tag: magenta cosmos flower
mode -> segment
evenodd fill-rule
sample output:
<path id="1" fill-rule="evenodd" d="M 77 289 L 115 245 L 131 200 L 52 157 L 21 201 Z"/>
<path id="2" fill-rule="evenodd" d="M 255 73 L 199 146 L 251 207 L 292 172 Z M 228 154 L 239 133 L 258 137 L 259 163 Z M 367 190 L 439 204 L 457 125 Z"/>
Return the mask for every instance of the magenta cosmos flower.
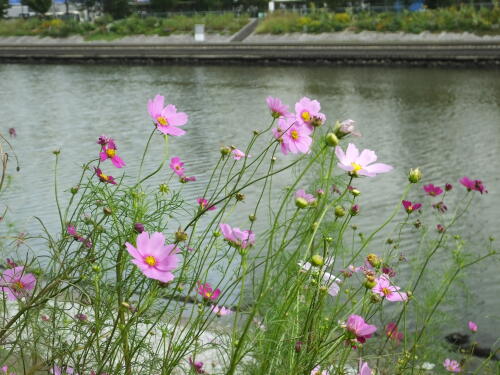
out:
<path id="1" fill-rule="evenodd" d="M 356 177 L 361 176 L 373 177 L 381 173 L 385 173 L 390 171 L 394 168 L 388 164 L 378 163 L 372 164 L 377 160 L 377 156 L 374 151 L 366 149 L 360 153 L 357 147 L 353 144 L 349 143 L 345 153 L 340 146 L 337 146 L 335 150 L 336 155 L 339 161 L 338 166 L 342 169 L 348 172 L 352 176 Z"/>
<path id="2" fill-rule="evenodd" d="M 470 331 L 474 333 L 477 332 L 478 328 L 477 324 L 475 322 L 471 321 L 468 322 L 468 327 L 470 330 Z"/>
<path id="3" fill-rule="evenodd" d="M 443 365 L 447 371 L 455 373 L 457 373 L 461 372 L 461 368 L 459 363 L 455 360 L 451 360 L 447 358 L 444 362 Z"/>
<path id="4" fill-rule="evenodd" d="M 185 171 L 184 166 L 184 164 L 179 157 L 174 157 L 172 158 L 171 158 L 169 166 L 172 170 L 173 172 L 179 176 L 183 176 Z"/>
<path id="5" fill-rule="evenodd" d="M 414 211 L 418 210 L 421 208 L 422 204 L 418 203 L 413 203 L 410 201 L 404 200 L 403 199 L 402 204 L 407 213 L 410 214 Z"/>
<path id="6" fill-rule="evenodd" d="M 428 185 L 423 186 L 424 191 L 430 196 L 437 196 L 443 193 L 443 189 L 439 187 L 432 184 L 428 184 Z"/>
<path id="7" fill-rule="evenodd" d="M 485 193 L 489 193 L 488 192 L 485 188 L 481 180 L 472 180 L 465 176 L 458 181 L 469 191 L 477 191 L 481 193 L 481 194 Z"/>
<path id="8" fill-rule="evenodd" d="M 213 205 L 209 205 L 209 202 L 204 198 L 198 198 L 197 201 L 198 205 L 202 208 L 201 209 L 205 210 L 205 209 L 210 211 L 216 209 L 216 206 Z"/>
<path id="9" fill-rule="evenodd" d="M 233 311 L 223 306 L 212 305 L 210 309 L 210 310 L 218 316 L 220 317 L 222 316 L 226 316 L 232 314 Z"/>
<path id="10" fill-rule="evenodd" d="M 399 343 L 404 337 L 404 334 L 398 331 L 398 329 L 396 323 L 392 322 L 391 322 L 386 325 L 385 330 L 386 336 L 395 341 Z"/>
<path id="11" fill-rule="evenodd" d="M 113 176 L 104 174 L 100 168 L 95 168 L 95 172 L 97 176 L 100 180 L 102 182 L 112 184 L 116 184 L 116 182 Z"/>
<path id="12" fill-rule="evenodd" d="M 244 249 L 251 246 L 255 243 L 255 235 L 252 231 L 248 230 L 242 230 L 239 228 L 233 228 L 227 224 L 220 224 L 220 228 L 223 235 L 225 239 L 230 245 L 235 247 Z"/>
<path id="13" fill-rule="evenodd" d="M 358 375 L 372 375 L 372 371 L 369 366 L 367 362 L 363 362 L 360 360 L 359 366 L 359 370 Z"/>
<path id="14" fill-rule="evenodd" d="M 102 145 L 102 149 L 99 155 L 100 155 L 100 160 L 103 161 L 107 160 L 109 158 L 115 167 L 120 168 L 124 167 L 126 165 L 120 157 L 116 155 L 117 148 L 115 143 L 113 139 L 109 138 L 111 139 L 108 139 L 106 144 Z"/>
<path id="15" fill-rule="evenodd" d="M 268 96 L 266 100 L 268 107 L 269 108 L 271 112 L 271 116 L 274 118 L 286 117 L 290 117 L 291 113 L 289 112 L 288 105 L 283 104 L 281 100 L 279 98 L 275 98 L 270 96 Z"/>
<path id="16" fill-rule="evenodd" d="M 295 104 L 295 108 L 296 118 L 299 123 L 308 127 L 312 130 L 312 126 L 319 126 L 323 124 L 326 120 L 326 116 L 320 112 L 321 107 L 320 103 L 316 100 L 312 100 L 304 96 L 300 101 Z"/>
<path id="17" fill-rule="evenodd" d="M 408 300 L 407 294 L 403 292 L 399 292 L 400 288 L 391 284 L 391 282 L 389 278 L 386 274 L 382 274 L 379 278 L 376 279 L 376 285 L 372 288 L 372 292 L 379 295 L 379 296 L 384 297 L 389 301 L 395 302 Z"/>
<path id="18" fill-rule="evenodd" d="M 142 232 L 137 236 L 136 243 L 137 248 L 128 242 L 125 244 L 129 253 L 133 258 L 132 263 L 136 264 L 146 277 L 158 280 L 164 283 L 171 282 L 174 278 L 172 271 L 177 267 L 179 259 L 177 255 L 178 249 L 175 245 L 165 245 L 165 236 L 159 232 L 152 233 L 151 238 L 148 232 Z"/>
<path id="19" fill-rule="evenodd" d="M 184 135 L 185 131 L 177 127 L 187 124 L 188 119 L 187 113 L 182 112 L 177 112 L 175 105 L 169 104 L 164 108 L 164 96 L 156 95 L 153 100 L 148 100 L 148 110 L 149 114 L 155 123 L 159 131 L 167 135 L 180 136 Z"/>
<path id="20" fill-rule="evenodd" d="M 217 300 L 217 299 L 221 293 L 220 289 L 213 290 L 211 286 L 208 282 L 204 284 L 198 281 L 197 283 L 198 289 L 198 294 L 200 294 L 204 299 L 209 301 L 213 301 Z"/>
<path id="21" fill-rule="evenodd" d="M 364 343 L 368 337 L 369 339 L 373 333 L 377 330 L 376 326 L 372 325 L 366 323 L 362 317 L 358 315 L 353 314 L 348 317 L 346 324 L 346 329 L 352 336 L 356 338 L 359 343 Z"/>
<path id="22" fill-rule="evenodd" d="M 13 268 L 5 270 L 2 275 L 0 279 L 1 288 L 2 292 L 6 294 L 9 300 L 17 300 L 30 295 L 29 291 L 33 290 L 36 285 L 36 279 L 33 274 L 24 272 L 24 266 L 18 266 Z"/>
<path id="23" fill-rule="evenodd" d="M 196 374 L 203 374 L 207 373 L 203 370 L 203 362 L 199 361 L 195 362 L 190 356 L 189 361 L 189 363 L 191 367 Z"/>

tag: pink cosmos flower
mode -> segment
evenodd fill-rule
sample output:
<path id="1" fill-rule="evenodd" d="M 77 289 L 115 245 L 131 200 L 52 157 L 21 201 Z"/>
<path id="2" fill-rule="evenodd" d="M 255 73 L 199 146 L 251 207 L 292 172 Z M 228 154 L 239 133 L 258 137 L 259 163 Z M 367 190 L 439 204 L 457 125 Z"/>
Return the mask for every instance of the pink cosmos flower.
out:
<path id="1" fill-rule="evenodd" d="M 300 101 L 295 104 L 296 119 L 300 124 L 309 127 L 311 131 L 313 126 L 318 126 L 322 124 L 326 121 L 326 116 L 322 113 L 320 113 L 321 105 L 317 100 L 312 100 L 304 96 Z"/>
<path id="2" fill-rule="evenodd" d="M 367 362 L 363 362 L 360 360 L 359 366 L 359 370 L 358 375 L 372 375 L 372 371 L 369 366 Z"/>
<path id="3" fill-rule="evenodd" d="M 12 259 L 8 258 L 6 258 L 6 262 L 8 266 L 8 267 L 13 268 L 17 267 L 18 266 L 17 263 L 15 263 Z"/>
<path id="4" fill-rule="evenodd" d="M 478 328 L 477 324 L 475 322 L 471 321 L 468 322 L 468 327 L 473 333 L 477 332 Z"/>
<path id="5" fill-rule="evenodd" d="M 4 365 L 6 366 L 1 367 L 0 370 L 6 375 L 16 375 L 15 373 L 11 372 L 9 372 L 8 367 L 9 366 Z"/>
<path id="6" fill-rule="evenodd" d="M 443 365 L 447 371 L 455 373 L 457 373 L 461 372 L 460 364 L 455 360 L 451 360 L 447 358 L 444 362 Z"/>
<path id="7" fill-rule="evenodd" d="M 36 278 L 33 274 L 24 272 L 24 266 L 17 266 L 17 267 L 5 270 L 2 275 L 0 279 L 0 283 L 2 292 L 6 294 L 9 300 L 16 300 L 20 299 L 24 297 L 29 297 L 31 293 L 28 292 L 35 288 L 36 284 Z"/>
<path id="8" fill-rule="evenodd" d="M 203 362 L 200 361 L 196 362 L 190 357 L 189 359 L 189 363 L 194 372 L 198 374 L 203 374 L 207 373 L 203 370 Z"/>
<path id="9" fill-rule="evenodd" d="M 403 200 L 402 203 L 407 213 L 410 214 L 414 211 L 416 211 L 420 209 L 422 205 L 419 203 L 412 203 L 411 201 Z"/>
<path id="10" fill-rule="evenodd" d="M 212 305 L 210 309 L 214 313 L 219 317 L 228 315 L 232 314 L 233 311 L 223 306 Z"/>
<path id="11" fill-rule="evenodd" d="M 356 338 L 359 343 L 364 343 L 368 337 L 369 339 L 373 333 L 377 330 L 376 326 L 372 325 L 366 323 L 362 317 L 358 315 L 353 314 L 348 317 L 346 324 L 346 330 Z"/>
<path id="12" fill-rule="evenodd" d="M 100 180 L 100 181 L 105 183 L 116 184 L 116 182 L 113 176 L 104 174 L 100 168 L 94 168 L 97 176 Z"/>
<path id="13" fill-rule="evenodd" d="M 109 142 L 110 138 L 104 135 L 100 135 L 102 136 L 99 136 L 97 143 L 98 144 L 102 146 L 108 145 L 106 144 Z"/>
<path id="14" fill-rule="evenodd" d="M 57 365 L 55 365 L 49 370 L 51 374 L 56 375 L 66 375 L 64 374 L 70 375 L 74 374 L 74 369 L 71 367 L 60 367 Z"/>
<path id="15" fill-rule="evenodd" d="M 266 100 L 268 107 L 269 108 L 271 112 L 271 116 L 274 118 L 286 117 L 290 117 L 292 115 L 291 114 L 288 109 L 288 105 L 283 104 L 281 100 L 279 98 L 275 98 L 270 96 L 268 96 Z"/>
<path id="16" fill-rule="evenodd" d="M 285 134 L 285 133 L 295 122 L 294 118 L 288 117 L 284 117 L 286 118 L 280 118 L 278 121 L 278 126 L 275 130 L 273 127 L 272 131 L 274 136 L 278 141 L 280 145 L 281 151 L 284 155 L 287 155 L 289 151 L 287 145 L 284 141 L 283 135 Z"/>
<path id="17" fill-rule="evenodd" d="M 126 165 L 120 157 L 116 155 L 116 152 L 117 148 L 115 143 L 113 139 L 110 138 L 105 145 L 102 145 L 102 150 L 99 155 L 100 155 L 100 161 L 104 161 L 109 158 L 115 167 L 120 168 L 124 167 Z"/>
<path id="18" fill-rule="evenodd" d="M 311 131 L 308 127 L 298 125 L 297 123 L 293 123 L 288 129 L 281 137 L 282 141 L 282 152 L 286 155 L 289 151 L 294 154 L 301 153 L 309 153 L 311 146 L 312 142 L 312 138 L 310 137 Z M 283 152 L 284 147 L 287 152 Z"/>
<path id="19" fill-rule="evenodd" d="M 198 294 L 200 294 L 204 299 L 210 301 L 216 301 L 221 293 L 220 289 L 213 290 L 211 286 L 208 282 L 204 284 L 198 281 L 197 283 L 198 289 Z"/>
<path id="20" fill-rule="evenodd" d="M 361 135 L 362 134 L 357 131 L 356 130 L 355 125 L 355 121 L 350 119 L 346 119 L 348 120 L 345 120 L 339 124 L 338 132 L 340 133 L 340 137 L 345 137 L 343 136 L 351 135 L 360 137 Z"/>
<path id="21" fill-rule="evenodd" d="M 173 171 L 173 172 L 179 176 L 183 176 L 184 174 L 184 164 L 179 157 L 175 157 L 171 158 L 169 166 Z"/>
<path id="22" fill-rule="evenodd" d="M 311 194 L 306 193 L 304 189 L 298 189 L 295 194 L 295 198 L 301 198 L 305 200 L 308 204 L 313 204 L 316 200 L 316 198 Z"/>
<path id="23" fill-rule="evenodd" d="M 77 232 L 75 227 L 73 226 L 68 226 L 67 229 L 67 233 L 75 239 L 77 240 L 79 238 L 79 234 Z"/>
<path id="24" fill-rule="evenodd" d="M 382 297 L 385 297 L 385 299 L 392 302 L 405 301 L 408 299 L 406 292 L 399 292 L 400 288 L 391 284 L 391 282 L 389 278 L 386 274 L 382 274 L 379 278 L 375 279 L 376 285 L 372 288 L 372 292 Z"/>
<path id="25" fill-rule="evenodd" d="M 489 193 L 488 192 L 485 188 L 481 180 L 472 180 L 465 176 L 458 181 L 469 191 L 477 191 L 481 193 L 481 194 L 485 193 Z"/>
<path id="26" fill-rule="evenodd" d="M 248 230 L 243 230 L 243 231 L 239 228 L 233 228 L 227 224 L 220 224 L 220 229 L 226 241 L 231 245 L 235 247 L 244 249 L 251 246 L 255 243 L 255 235 L 252 231 Z"/>
<path id="27" fill-rule="evenodd" d="M 437 196 L 443 193 L 443 189 L 439 187 L 432 184 L 428 184 L 428 185 L 423 186 L 424 191 L 429 195 L 432 196 Z"/>
<path id="28" fill-rule="evenodd" d="M 232 155 L 234 160 L 240 160 L 241 158 L 248 157 L 252 157 L 249 155 L 247 155 L 240 150 L 238 149 L 233 149 L 231 152 Z"/>
<path id="29" fill-rule="evenodd" d="M 373 164 L 377 159 L 375 152 L 367 149 L 363 150 L 360 155 L 358 148 L 353 143 L 349 143 L 345 153 L 340 146 L 337 146 L 335 150 L 336 155 L 339 161 L 338 166 L 342 169 L 348 172 L 352 176 L 356 177 L 361 176 L 373 177 L 381 173 L 385 173 L 390 171 L 394 168 L 388 164 L 378 163 Z"/>
<path id="30" fill-rule="evenodd" d="M 156 95 L 153 100 L 148 100 L 148 110 L 149 114 L 155 123 L 159 131 L 167 135 L 180 136 L 184 135 L 185 131 L 177 127 L 187 124 L 188 119 L 187 113 L 182 112 L 177 112 L 175 105 L 169 104 L 164 108 L 164 96 Z"/>
<path id="31" fill-rule="evenodd" d="M 138 235 L 136 241 L 136 247 L 127 242 L 125 245 L 129 253 L 133 258 L 132 263 L 136 264 L 146 277 L 158 280 L 164 283 L 171 282 L 174 278 L 172 271 L 177 267 L 179 260 L 177 255 L 178 249 L 175 245 L 164 245 L 165 241 L 165 236 L 159 232 L 152 233 L 151 238 L 146 230 Z"/>
<path id="32" fill-rule="evenodd" d="M 404 337 L 404 334 L 398 331 L 398 329 L 396 323 L 392 322 L 391 322 L 386 325 L 385 330 L 386 336 L 395 341 L 399 343 Z"/>
<path id="33" fill-rule="evenodd" d="M 330 375 L 329 371 L 325 370 L 321 370 L 321 368 L 320 366 L 316 366 L 311 372 L 310 375 Z"/>
<path id="34" fill-rule="evenodd" d="M 205 210 L 205 209 L 210 211 L 216 209 L 216 206 L 212 205 L 209 205 L 208 201 L 204 198 L 198 198 L 197 201 L 198 205 L 202 208 L 201 209 Z"/>

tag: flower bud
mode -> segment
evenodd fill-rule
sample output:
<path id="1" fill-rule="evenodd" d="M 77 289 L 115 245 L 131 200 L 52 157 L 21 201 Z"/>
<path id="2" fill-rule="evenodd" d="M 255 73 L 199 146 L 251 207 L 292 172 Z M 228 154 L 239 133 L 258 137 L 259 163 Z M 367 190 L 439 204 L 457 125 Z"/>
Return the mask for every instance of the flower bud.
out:
<path id="1" fill-rule="evenodd" d="M 235 196 L 236 200 L 239 201 L 243 201 L 245 199 L 245 195 L 241 193 L 237 193 Z"/>
<path id="2" fill-rule="evenodd" d="M 344 208 L 341 206 L 336 206 L 335 209 L 335 216 L 337 217 L 341 217 L 345 216 L 346 213 Z"/>
<path id="3" fill-rule="evenodd" d="M 134 224 L 134 229 L 137 233 L 141 233 L 144 232 L 145 228 L 143 224 L 139 222 Z"/>
<path id="4" fill-rule="evenodd" d="M 160 184 L 159 187 L 159 191 L 162 193 L 168 193 L 169 191 L 170 190 L 168 185 L 166 184 Z"/>
<path id="5" fill-rule="evenodd" d="M 231 148 L 226 146 L 224 146 L 220 148 L 220 152 L 222 156 L 226 156 L 230 154 L 231 150 Z"/>
<path id="6" fill-rule="evenodd" d="M 305 199 L 301 197 L 297 197 L 295 201 L 296 206 L 300 209 L 306 208 L 308 205 L 308 201 Z"/>
<path id="7" fill-rule="evenodd" d="M 376 303 L 380 303 L 382 301 L 382 297 L 380 295 L 372 293 L 370 297 L 370 301 L 375 304 Z"/>
<path id="8" fill-rule="evenodd" d="M 213 234 L 213 236 L 217 238 L 218 237 L 220 237 L 221 233 L 220 231 L 214 231 Z"/>
<path id="9" fill-rule="evenodd" d="M 311 230 L 314 231 L 316 231 L 318 229 L 319 225 L 319 223 L 318 222 L 314 222 L 311 226 Z"/>
<path id="10" fill-rule="evenodd" d="M 447 183 L 445 185 L 445 189 L 446 191 L 450 191 L 454 188 L 453 187 L 451 184 Z"/>
<path id="11" fill-rule="evenodd" d="M 325 141 L 328 146 L 333 147 L 337 146 L 339 144 L 339 140 L 335 134 L 333 133 L 328 133 L 325 138 Z"/>
<path id="12" fill-rule="evenodd" d="M 301 352 L 303 343 L 301 341 L 297 341 L 295 344 L 295 351 L 296 353 L 300 353 Z"/>
<path id="13" fill-rule="evenodd" d="M 188 236 L 188 234 L 180 229 L 176 232 L 175 233 L 175 241 L 178 242 L 182 242 L 187 240 Z"/>
<path id="14" fill-rule="evenodd" d="M 414 222 L 413 226 L 414 224 L 415 228 L 418 228 L 416 229 L 420 228 L 422 224 L 420 220 L 418 219 Z"/>
<path id="15" fill-rule="evenodd" d="M 109 216 L 110 215 L 113 213 L 112 209 L 108 207 L 104 207 L 103 210 L 104 214 Z"/>
<path id="16" fill-rule="evenodd" d="M 410 169 L 408 178 L 411 184 L 412 183 L 417 183 L 421 180 L 422 176 L 422 174 L 419 168 L 415 168 L 417 169 Z"/>
<path id="17" fill-rule="evenodd" d="M 316 267 L 320 267 L 324 265 L 324 260 L 322 256 L 318 254 L 311 256 L 311 264 Z"/>
<path id="18" fill-rule="evenodd" d="M 73 195 L 77 194 L 78 190 L 79 190 L 79 186 L 78 185 L 76 186 L 71 187 L 70 191 Z"/>
<path id="19" fill-rule="evenodd" d="M 371 253 L 369 254 L 368 254 L 366 259 L 370 265 L 376 268 L 380 267 L 381 263 L 381 259 L 375 254 Z"/>
<path id="20" fill-rule="evenodd" d="M 352 216 L 356 216 L 360 212 L 360 208 L 358 204 L 353 205 L 350 209 L 350 213 Z"/>
<path id="21" fill-rule="evenodd" d="M 55 155 L 59 155 L 60 153 L 60 149 L 56 150 L 54 150 L 51 152 Z"/>
<path id="22" fill-rule="evenodd" d="M 439 224 L 436 227 L 437 231 L 440 233 L 444 233 L 445 231 L 445 227 L 443 225 Z"/>
<path id="23" fill-rule="evenodd" d="M 361 194 L 360 190 L 359 190 L 355 188 L 354 188 L 350 190 L 350 193 L 355 197 L 359 196 Z"/>
<path id="24" fill-rule="evenodd" d="M 97 273 L 101 271 L 101 267 L 97 264 L 93 264 L 92 266 L 92 270 Z"/>
<path id="25" fill-rule="evenodd" d="M 251 214 L 250 216 L 249 214 L 249 220 L 252 222 L 256 221 L 257 217 L 255 215 Z"/>
<path id="26" fill-rule="evenodd" d="M 364 285 L 367 289 L 371 289 L 376 286 L 376 282 L 373 276 L 367 276 L 364 282 Z"/>

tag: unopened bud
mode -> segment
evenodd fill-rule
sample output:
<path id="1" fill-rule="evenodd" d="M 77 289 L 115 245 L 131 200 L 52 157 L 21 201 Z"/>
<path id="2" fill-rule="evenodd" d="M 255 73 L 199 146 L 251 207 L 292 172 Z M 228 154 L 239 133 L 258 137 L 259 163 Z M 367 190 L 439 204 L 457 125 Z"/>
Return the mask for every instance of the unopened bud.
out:
<path id="1" fill-rule="evenodd" d="M 370 265 L 376 268 L 380 267 L 381 263 L 381 259 L 375 254 L 372 253 L 368 254 L 366 260 L 367 258 L 368 263 L 370 263 Z"/>
<path id="2" fill-rule="evenodd" d="M 159 187 L 159 191 L 162 193 L 168 193 L 169 191 L 170 190 L 168 185 L 166 184 L 160 184 Z"/>
<path id="3" fill-rule="evenodd" d="M 182 242 L 187 240 L 188 236 L 189 235 L 185 232 L 181 230 L 177 230 L 179 231 L 175 232 L 175 241 L 178 242 Z"/>
<path id="4" fill-rule="evenodd" d="M 101 267 L 99 265 L 95 264 L 92 265 L 92 270 L 97 273 L 101 271 Z"/>
<path id="5" fill-rule="evenodd" d="M 446 191 L 450 191 L 454 188 L 453 187 L 451 184 L 447 183 L 445 185 L 445 189 Z"/>
<path id="6" fill-rule="evenodd" d="M 60 149 L 56 150 L 54 150 L 51 152 L 55 155 L 59 155 L 60 153 Z"/>
<path id="7" fill-rule="evenodd" d="M 325 141 L 328 146 L 333 147 L 337 146 L 339 144 L 339 140 L 335 134 L 333 133 L 328 133 L 325 138 Z"/>
<path id="8" fill-rule="evenodd" d="M 335 216 L 337 217 L 341 217 L 345 216 L 346 213 L 344 208 L 341 206 L 336 206 L 335 209 Z"/>
<path id="9" fill-rule="evenodd" d="M 355 216 L 359 214 L 360 210 L 360 208 L 358 204 L 353 205 L 350 209 L 350 214 L 353 216 Z"/>
<path id="10" fill-rule="evenodd" d="M 370 297 L 370 301 L 375 304 L 376 303 L 380 303 L 382 301 L 382 297 L 380 295 L 372 293 Z"/>
<path id="11" fill-rule="evenodd" d="M 313 266 L 320 267 L 324 265 L 324 260 L 322 256 L 318 254 L 311 256 L 311 263 Z"/>
<path id="12" fill-rule="evenodd" d="M 104 207 L 103 210 L 104 214 L 109 216 L 110 215 L 112 214 L 112 209 L 108 207 Z"/>
<path id="13" fill-rule="evenodd" d="M 371 289 L 376 286 L 376 282 L 374 278 L 371 276 L 367 276 L 364 282 L 364 286 L 368 289 Z"/>
<path id="14" fill-rule="evenodd" d="M 354 188 L 350 190 L 350 193 L 354 196 L 356 197 L 360 195 L 361 194 L 360 190 Z"/>
<path id="15" fill-rule="evenodd" d="M 219 238 L 221 234 L 222 233 L 218 231 L 214 231 L 213 234 L 213 236 L 217 238 L 218 236 Z"/>
<path id="16" fill-rule="evenodd" d="M 408 178 L 411 183 L 417 183 L 421 180 L 422 176 L 422 174 L 419 168 L 415 168 L 417 169 L 410 169 Z"/>
<path id="17" fill-rule="evenodd" d="M 239 201 L 243 201 L 245 199 L 245 195 L 241 193 L 237 193 L 235 196 L 236 200 Z"/>
<path id="18" fill-rule="evenodd" d="M 318 229 L 319 225 L 319 223 L 318 222 L 314 222 L 311 226 L 311 230 L 314 231 L 316 231 Z"/>
<path id="19" fill-rule="evenodd" d="M 256 221 L 257 217 L 255 215 L 251 214 L 250 216 L 249 214 L 249 220 L 252 222 Z"/>
<path id="20" fill-rule="evenodd" d="M 295 344 L 295 351 L 296 353 L 300 353 L 301 352 L 303 343 L 301 341 L 297 341 Z"/>
<path id="21" fill-rule="evenodd" d="M 259 130 L 253 130 L 253 134 L 255 135 L 259 135 L 260 131 L 259 133 Z"/>
<path id="22" fill-rule="evenodd" d="M 230 154 L 231 150 L 231 148 L 226 146 L 224 146 L 220 148 L 220 152 L 222 156 L 226 156 Z"/>
<path id="23" fill-rule="evenodd" d="M 79 189 L 79 186 L 72 186 L 70 190 L 71 194 L 75 195 L 75 193 L 76 195 Z"/>
<path id="24" fill-rule="evenodd" d="M 134 229 L 137 233 L 141 233 L 144 232 L 145 228 L 143 224 L 141 223 L 135 223 L 134 225 Z"/>
<path id="25" fill-rule="evenodd" d="M 308 202 L 305 198 L 299 197 L 297 197 L 295 201 L 296 206 L 300 209 L 306 208 L 308 206 Z"/>

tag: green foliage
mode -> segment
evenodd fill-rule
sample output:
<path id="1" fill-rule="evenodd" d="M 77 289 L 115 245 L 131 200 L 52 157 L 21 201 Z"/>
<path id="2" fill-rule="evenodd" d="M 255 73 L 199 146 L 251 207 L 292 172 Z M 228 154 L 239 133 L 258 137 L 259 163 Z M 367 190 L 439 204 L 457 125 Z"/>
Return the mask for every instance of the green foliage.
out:
<path id="1" fill-rule="evenodd" d="M 129 0 L 102 0 L 102 4 L 104 13 L 110 14 L 114 19 L 121 19 L 127 17 L 130 13 Z"/>
<path id="2" fill-rule="evenodd" d="M 7 10 L 10 6 L 9 4 L 9 0 L 0 0 L 0 19 L 2 18 L 6 15 L 7 11 Z"/>
<path id="3" fill-rule="evenodd" d="M 34 11 L 41 15 L 44 15 L 50 8 L 52 4 L 52 0 L 22 0 L 22 4 L 28 6 Z"/>

